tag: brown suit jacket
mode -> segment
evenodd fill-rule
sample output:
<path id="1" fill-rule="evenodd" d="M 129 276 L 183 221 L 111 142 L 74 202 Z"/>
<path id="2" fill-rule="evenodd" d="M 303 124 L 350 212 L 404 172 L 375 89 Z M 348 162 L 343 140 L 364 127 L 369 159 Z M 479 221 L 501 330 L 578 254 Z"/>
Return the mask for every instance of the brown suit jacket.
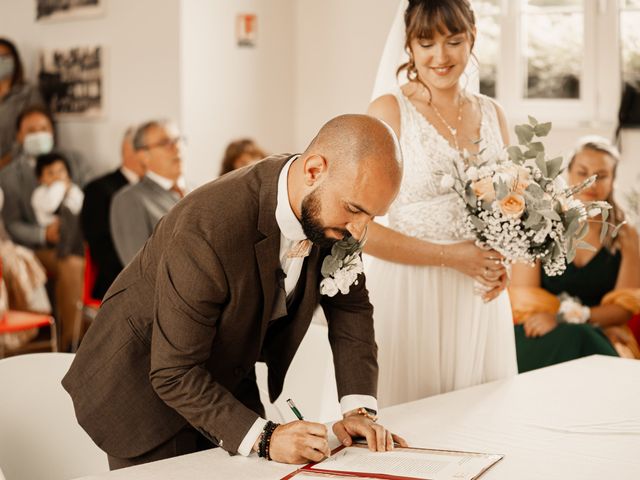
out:
<path id="1" fill-rule="evenodd" d="M 275 156 L 204 185 L 186 197 L 161 220 L 150 239 L 107 292 L 100 311 L 79 348 L 74 361 L 62 384 L 72 397 L 78 421 L 98 445 L 113 457 L 128 458 L 143 454 L 167 440 L 188 423 L 232 454 L 262 411 L 252 375 L 255 361 L 264 361 L 268 367 L 269 394 L 273 401 L 281 392 L 286 372 L 310 322 L 314 309 L 320 301 L 327 317 L 339 395 L 358 394 L 376 396 L 377 365 L 371 306 L 363 277 L 348 295 L 319 298 L 320 266 L 328 251 L 313 247 L 302 271 L 293 302 L 286 302 L 279 259 L 280 232 L 275 219 L 278 175 L 289 156 Z"/>

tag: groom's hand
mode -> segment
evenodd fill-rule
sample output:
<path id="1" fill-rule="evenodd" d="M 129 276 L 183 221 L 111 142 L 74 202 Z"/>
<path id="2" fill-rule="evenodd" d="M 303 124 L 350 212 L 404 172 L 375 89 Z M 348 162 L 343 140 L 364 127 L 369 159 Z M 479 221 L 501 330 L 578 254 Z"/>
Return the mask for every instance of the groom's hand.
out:
<path id="1" fill-rule="evenodd" d="M 407 442 L 402 438 L 392 433 L 369 418 L 358 414 L 347 414 L 343 420 L 336 422 L 333 426 L 333 432 L 341 443 L 346 446 L 350 446 L 353 442 L 353 438 L 358 436 L 365 437 L 370 451 L 376 451 L 381 452 L 393 450 L 394 446 L 394 442 L 402 447 L 408 447 Z"/>
<path id="2" fill-rule="evenodd" d="M 322 460 L 330 455 L 326 426 L 322 424 L 304 421 L 296 421 L 278 426 L 274 431 L 271 438 L 269 450 L 269 454 L 272 460 L 283 463 L 294 464 L 302 464 L 310 462 L 317 462 Z"/>

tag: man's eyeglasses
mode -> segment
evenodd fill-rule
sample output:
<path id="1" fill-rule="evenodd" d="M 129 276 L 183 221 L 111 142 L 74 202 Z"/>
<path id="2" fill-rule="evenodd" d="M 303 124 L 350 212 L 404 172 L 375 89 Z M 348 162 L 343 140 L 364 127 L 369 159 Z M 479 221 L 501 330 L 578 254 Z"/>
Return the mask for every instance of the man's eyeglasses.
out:
<path id="1" fill-rule="evenodd" d="M 185 144 L 186 140 L 184 136 L 177 136 L 172 138 L 168 138 L 151 145 L 146 145 L 141 147 L 140 150 L 150 150 L 156 148 L 167 148 L 172 147 L 178 144 Z"/>

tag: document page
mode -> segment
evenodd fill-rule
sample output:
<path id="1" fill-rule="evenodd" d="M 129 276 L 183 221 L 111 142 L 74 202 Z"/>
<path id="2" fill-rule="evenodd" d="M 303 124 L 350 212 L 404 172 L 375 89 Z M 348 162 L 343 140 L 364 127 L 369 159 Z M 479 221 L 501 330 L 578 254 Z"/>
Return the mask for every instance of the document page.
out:
<path id="1" fill-rule="evenodd" d="M 477 478 L 487 469 L 502 458 L 502 455 L 406 448 L 398 448 L 389 452 L 370 452 L 367 447 L 357 445 L 342 449 L 320 463 L 310 465 L 304 470 L 340 474 L 368 474 L 385 478 L 401 478 L 439 480 L 471 480 Z"/>

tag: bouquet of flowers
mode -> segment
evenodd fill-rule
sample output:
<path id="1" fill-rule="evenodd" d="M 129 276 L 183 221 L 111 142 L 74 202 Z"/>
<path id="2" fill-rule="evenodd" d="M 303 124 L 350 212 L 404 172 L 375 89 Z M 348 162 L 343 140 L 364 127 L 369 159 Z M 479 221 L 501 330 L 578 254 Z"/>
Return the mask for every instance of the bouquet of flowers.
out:
<path id="1" fill-rule="evenodd" d="M 501 158 L 491 161 L 483 161 L 482 156 L 483 150 L 473 157 L 465 153 L 465 165 L 456 164 L 456 175 L 443 175 L 442 186 L 453 188 L 464 201 L 467 213 L 465 224 L 466 231 L 481 246 L 494 249 L 503 255 L 506 263 L 523 262 L 532 264 L 539 260 L 548 276 L 559 275 L 574 258 L 576 247 L 594 249 L 582 239 L 588 231 L 588 217 L 603 216 L 602 238 L 607 234 L 607 218 L 611 206 L 605 202 L 582 203 L 574 195 L 595 182 L 595 175 L 576 186 L 569 187 L 560 175 L 563 161 L 562 157 L 547 159 L 544 146 L 539 138 L 548 135 L 552 123 L 539 123 L 534 117 L 529 117 L 529 123 L 515 127 L 519 145 L 508 147 Z"/>

